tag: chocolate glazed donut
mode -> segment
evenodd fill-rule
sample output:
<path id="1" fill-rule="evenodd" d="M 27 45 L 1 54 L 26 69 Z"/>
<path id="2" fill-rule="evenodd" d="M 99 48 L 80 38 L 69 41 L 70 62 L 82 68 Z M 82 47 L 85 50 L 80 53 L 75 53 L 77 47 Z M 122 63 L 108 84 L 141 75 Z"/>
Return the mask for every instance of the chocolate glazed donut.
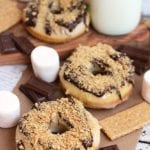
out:
<path id="1" fill-rule="evenodd" d="M 18 124 L 16 132 L 16 149 L 19 150 L 90 150 L 94 150 L 99 148 L 100 142 L 100 127 L 97 119 L 92 116 L 88 111 L 86 111 L 81 102 L 74 98 L 65 98 L 57 99 L 57 101 L 38 103 L 35 104 L 32 110 L 27 113 L 23 115 Z"/>
<path id="2" fill-rule="evenodd" d="M 59 43 L 67 41 L 78 36 L 82 34 L 86 31 L 88 31 L 89 22 L 89 14 L 87 10 L 87 5 L 85 1 L 86 0 L 34 0 L 30 0 L 24 12 L 23 16 L 23 20 L 25 24 L 26 28 L 31 34 L 39 39 L 49 42 Z"/>
<path id="3" fill-rule="evenodd" d="M 112 108 L 126 100 L 127 100 L 132 89 L 133 85 L 134 68 L 132 65 L 132 61 L 125 54 L 115 51 L 112 47 L 105 44 L 100 43 L 95 46 L 91 47 L 85 46 L 79 46 L 75 52 L 69 57 L 62 67 L 59 74 L 61 83 L 66 92 L 66 94 L 71 95 L 77 98 L 82 101 L 85 106 L 91 108 Z"/>

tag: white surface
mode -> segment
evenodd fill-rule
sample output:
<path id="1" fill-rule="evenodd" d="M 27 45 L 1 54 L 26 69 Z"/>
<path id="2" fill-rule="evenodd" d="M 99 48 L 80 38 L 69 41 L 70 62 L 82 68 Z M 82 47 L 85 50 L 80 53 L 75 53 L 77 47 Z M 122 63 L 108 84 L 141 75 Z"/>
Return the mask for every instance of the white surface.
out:
<path id="1" fill-rule="evenodd" d="M 137 26 L 141 18 L 142 0 L 90 0 L 90 6 L 92 22 L 93 26 L 98 32 L 110 35 L 121 35 L 129 33 L 134 30 Z"/>
<path id="2" fill-rule="evenodd" d="M 40 46 L 36 47 L 32 52 L 31 55 L 31 59 L 32 65 L 34 72 L 35 76 L 47 82 L 52 82 L 56 79 L 59 69 L 60 64 L 59 60 L 59 56 L 57 52 L 52 48 L 45 46 Z"/>
<path id="3" fill-rule="evenodd" d="M 19 100 L 17 96 L 11 92 L 7 91 L 0 91 L 0 127 L 5 128 L 9 128 L 15 126 L 17 124 L 18 120 L 20 117 L 20 104 Z"/>
<path id="4" fill-rule="evenodd" d="M 16 66 L 0 66 L 0 90 L 5 90 L 12 91 L 13 87 L 17 84 L 18 80 L 21 76 L 22 75 L 22 71 L 24 71 L 26 67 L 25 65 L 20 65 L 22 66 L 18 65 L 14 65 Z"/>
<path id="5" fill-rule="evenodd" d="M 142 7 L 142 11 L 144 16 L 150 16 L 150 0 L 143 0 L 143 1 L 142 5 L 143 3 Z"/>
<path id="6" fill-rule="evenodd" d="M 150 70 L 148 70 L 144 75 L 143 79 L 142 90 L 142 95 L 145 100 L 150 103 Z"/>

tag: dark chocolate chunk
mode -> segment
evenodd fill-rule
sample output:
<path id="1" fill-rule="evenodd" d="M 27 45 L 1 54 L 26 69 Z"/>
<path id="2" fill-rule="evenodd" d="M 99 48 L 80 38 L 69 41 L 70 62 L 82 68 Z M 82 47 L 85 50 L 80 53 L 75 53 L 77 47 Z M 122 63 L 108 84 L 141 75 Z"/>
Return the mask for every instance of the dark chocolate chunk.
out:
<path id="1" fill-rule="evenodd" d="M 112 146 L 103 147 L 98 150 L 119 150 L 117 145 L 110 145 Z"/>
<path id="2" fill-rule="evenodd" d="M 34 102 L 38 102 L 49 101 L 54 100 L 63 96 L 64 96 L 63 92 L 62 92 L 61 88 L 53 83 L 47 83 L 35 77 L 31 77 L 31 79 L 25 84 L 20 86 L 20 90 L 30 99 Z"/>
<path id="3" fill-rule="evenodd" d="M 31 101 L 35 103 L 36 102 L 41 102 L 48 101 L 48 98 L 36 92 L 35 92 L 27 87 L 25 86 L 27 85 L 22 85 L 21 84 L 20 89 Z"/>
<path id="4" fill-rule="evenodd" d="M 6 53 L 12 53 L 17 52 L 17 49 L 12 39 L 12 35 L 13 35 L 11 32 L 10 34 L 6 34 L 0 35 L 0 45 L 1 53 L 5 54 Z"/>
<path id="5" fill-rule="evenodd" d="M 26 37 L 17 37 L 13 36 L 13 41 L 14 41 L 16 46 L 18 49 L 19 50 L 24 53 L 28 55 L 30 55 L 30 54 L 35 47 Z"/>

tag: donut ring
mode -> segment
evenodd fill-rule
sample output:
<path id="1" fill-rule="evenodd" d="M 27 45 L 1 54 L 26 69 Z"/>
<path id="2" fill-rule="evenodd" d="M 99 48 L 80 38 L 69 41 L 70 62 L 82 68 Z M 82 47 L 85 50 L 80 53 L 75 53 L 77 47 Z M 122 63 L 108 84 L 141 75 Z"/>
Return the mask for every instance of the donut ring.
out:
<path id="1" fill-rule="evenodd" d="M 93 149 L 98 149 L 100 142 L 100 129 L 98 121 L 88 112 L 84 108 L 81 102 L 73 98 L 62 98 L 52 102 L 44 102 L 39 104 L 35 104 L 34 108 L 29 112 L 22 117 L 18 124 L 16 132 L 16 144 L 17 150 L 22 150 L 22 148 L 29 150 L 45 150 L 49 149 L 54 150 L 73 150 L 78 149 L 82 150 Z"/>
<path id="2" fill-rule="evenodd" d="M 68 41 L 82 34 L 86 31 L 88 31 L 89 22 L 90 19 L 89 14 L 87 11 L 87 6 L 84 0 L 33 0 L 29 1 L 23 15 L 23 20 L 25 24 L 26 28 L 31 34 L 37 38 L 47 42 L 58 43 Z"/>
<path id="3" fill-rule="evenodd" d="M 91 108 L 112 108 L 126 100 L 127 100 L 130 94 L 133 87 L 133 82 L 134 68 L 132 65 L 132 61 L 124 54 L 115 51 L 112 47 L 105 44 L 100 43 L 95 46 L 91 47 L 87 46 L 79 46 L 75 52 L 69 57 L 62 67 L 59 74 L 61 83 L 66 92 L 66 94 L 71 95 L 77 98 L 82 101 L 85 106 Z"/>

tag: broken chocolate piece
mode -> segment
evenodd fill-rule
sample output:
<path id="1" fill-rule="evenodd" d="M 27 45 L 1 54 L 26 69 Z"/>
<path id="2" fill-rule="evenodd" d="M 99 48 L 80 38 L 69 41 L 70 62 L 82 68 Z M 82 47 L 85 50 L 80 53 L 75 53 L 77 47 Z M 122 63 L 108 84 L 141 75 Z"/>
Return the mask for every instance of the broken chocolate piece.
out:
<path id="1" fill-rule="evenodd" d="M 54 100 L 63 96 L 64 96 L 63 92 L 62 92 L 61 88 L 56 85 L 51 83 L 47 83 L 41 80 L 36 78 L 37 77 L 31 77 L 31 79 L 25 84 L 20 86 L 20 90 L 30 99 L 31 99 L 32 102 L 38 102 L 49 101 Z"/>
<path id="2" fill-rule="evenodd" d="M 119 150 L 117 145 L 110 145 L 112 146 L 103 147 L 98 150 Z"/>
<path id="3" fill-rule="evenodd" d="M 17 52 L 17 49 L 11 37 L 12 37 L 13 34 L 11 32 L 10 34 L 6 34 L 0 35 L 0 45 L 1 53 L 3 53 L 4 54 Z"/>
<path id="4" fill-rule="evenodd" d="M 47 100 L 49 99 L 44 96 L 36 92 L 35 92 L 27 87 L 25 86 L 27 85 L 22 85 L 21 84 L 20 89 L 32 102 L 37 103 L 35 102 L 40 102 L 49 101 Z"/>
<path id="5" fill-rule="evenodd" d="M 13 41 L 14 41 L 16 46 L 18 49 L 19 50 L 24 53 L 28 55 L 30 55 L 32 51 L 35 47 L 26 37 L 17 37 L 13 36 Z"/>

